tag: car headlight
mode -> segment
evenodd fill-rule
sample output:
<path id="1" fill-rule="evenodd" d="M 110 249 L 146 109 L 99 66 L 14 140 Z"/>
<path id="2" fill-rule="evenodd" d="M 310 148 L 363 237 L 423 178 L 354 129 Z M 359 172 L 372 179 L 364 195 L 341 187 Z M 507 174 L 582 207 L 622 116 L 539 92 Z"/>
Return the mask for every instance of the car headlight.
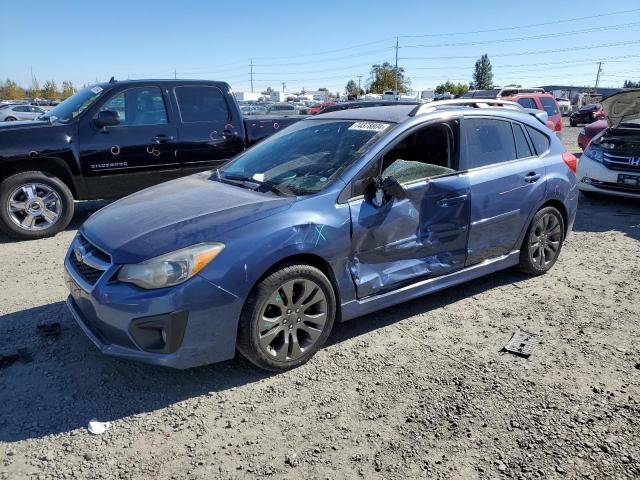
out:
<path id="1" fill-rule="evenodd" d="M 594 160 L 601 163 L 603 162 L 603 150 L 599 148 L 593 146 L 593 140 L 587 147 L 584 152 L 584 156 L 585 155 Z"/>
<path id="2" fill-rule="evenodd" d="M 136 264 L 127 264 L 120 269 L 117 279 L 122 282 L 131 283 L 146 289 L 154 289 L 172 286 L 182 283 L 195 275 L 214 259 L 226 246 L 221 243 L 201 243 L 182 249 Z"/>

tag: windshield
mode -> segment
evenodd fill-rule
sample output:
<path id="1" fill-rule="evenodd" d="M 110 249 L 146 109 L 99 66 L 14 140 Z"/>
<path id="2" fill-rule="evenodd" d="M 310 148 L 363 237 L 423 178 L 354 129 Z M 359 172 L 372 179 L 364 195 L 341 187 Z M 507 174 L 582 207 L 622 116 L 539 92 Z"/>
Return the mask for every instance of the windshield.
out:
<path id="1" fill-rule="evenodd" d="M 93 86 L 81 90 L 58 105 L 54 108 L 50 110 L 44 115 L 41 118 L 63 123 L 67 123 L 72 121 L 98 99 L 104 91 L 103 87 Z"/>
<path id="2" fill-rule="evenodd" d="M 383 133 L 389 127 L 389 123 L 345 120 L 308 120 L 297 123 L 256 145 L 219 170 L 221 180 L 230 179 L 253 179 L 263 185 L 268 185 L 286 194 L 304 195 L 318 192 L 325 188 L 340 172 L 363 154 Z"/>

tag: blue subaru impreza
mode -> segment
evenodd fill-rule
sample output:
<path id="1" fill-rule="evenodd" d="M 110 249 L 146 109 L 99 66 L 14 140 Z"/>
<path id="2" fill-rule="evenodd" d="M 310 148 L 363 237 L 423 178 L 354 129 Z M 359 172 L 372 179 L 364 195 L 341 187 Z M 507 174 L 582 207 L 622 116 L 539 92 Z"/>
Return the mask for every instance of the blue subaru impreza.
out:
<path id="1" fill-rule="evenodd" d="M 65 258 L 70 310 L 82 329 L 105 354 L 178 368 L 187 368 L 232 358 L 237 350 L 257 366 L 271 370 L 289 369 L 308 361 L 324 344 L 335 322 L 344 321 L 515 265 L 527 274 L 544 274 L 554 265 L 577 212 L 576 160 L 541 120 L 511 102 L 450 102 L 416 106 L 399 105 L 340 111 L 305 119 L 256 145 L 218 169 L 168 182 L 126 197 L 97 212 L 81 227 Z"/>

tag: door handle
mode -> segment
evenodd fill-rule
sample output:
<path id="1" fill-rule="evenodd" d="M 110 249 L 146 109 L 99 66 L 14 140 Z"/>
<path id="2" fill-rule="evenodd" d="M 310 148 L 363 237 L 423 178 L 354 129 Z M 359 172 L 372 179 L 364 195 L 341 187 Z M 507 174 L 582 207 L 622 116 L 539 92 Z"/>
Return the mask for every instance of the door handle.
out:
<path id="1" fill-rule="evenodd" d="M 175 137 L 164 134 L 159 134 L 154 137 L 153 141 L 158 144 L 165 143 L 172 141 Z"/>
<path id="2" fill-rule="evenodd" d="M 530 172 L 524 177 L 524 181 L 528 183 L 534 183 L 541 178 L 541 175 L 534 172 Z"/>
<path id="3" fill-rule="evenodd" d="M 227 129 L 226 129 L 222 131 L 222 137 L 225 138 L 229 138 L 233 136 L 233 132 L 231 130 Z"/>
<path id="4" fill-rule="evenodd" d="M 437 201 L 437 205 L 440 206 L 445 207 L 457 205 L 463 202 L 469 197 L 465 194 L 466 195 L 454 196 L 449 196 L 441 199 Z"/>

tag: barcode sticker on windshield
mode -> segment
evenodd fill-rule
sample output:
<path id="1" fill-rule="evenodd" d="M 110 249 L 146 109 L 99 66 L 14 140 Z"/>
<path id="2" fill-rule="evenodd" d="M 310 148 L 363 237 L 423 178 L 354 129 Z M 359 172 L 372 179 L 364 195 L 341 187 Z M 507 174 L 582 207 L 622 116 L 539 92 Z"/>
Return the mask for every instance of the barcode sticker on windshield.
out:
<path id="1" fill-rule="evenodd" d="M 95 94 L 97 94 L 103 91 L 102 87 L 96 86 L 91 89 L 91 91 Z"/>
<path id="2" fill-rule="evenodd" d="M 368 131 L 380 132 L 385 130 L 389 125 L 385 123 L 375 122 L 366 122 L 362 121 L 360 122 L 356 122 L 347 129 L 351 130 Z"/>

